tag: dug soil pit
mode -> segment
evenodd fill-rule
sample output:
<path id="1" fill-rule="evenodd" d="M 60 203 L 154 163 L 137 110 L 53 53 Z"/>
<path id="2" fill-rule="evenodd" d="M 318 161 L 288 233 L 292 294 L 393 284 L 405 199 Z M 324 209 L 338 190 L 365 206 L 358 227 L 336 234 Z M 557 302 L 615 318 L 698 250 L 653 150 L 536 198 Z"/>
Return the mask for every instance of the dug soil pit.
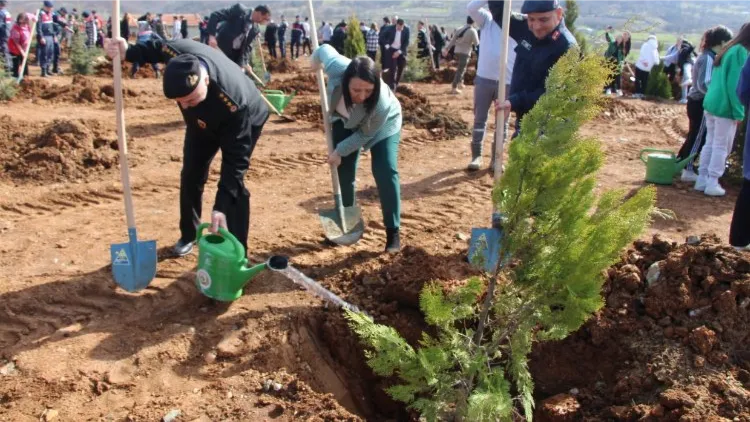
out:
<path id="1" fill-rule="evenodd" d="M 304 73 L 296 75 L 291 79 L 282 80 L 274 79 L 266 86 L 266 89 L 276 90 L 280 90 L 290 94 L 293 90 L 298 94 L 318 94 L 319 92 L 318 83 L 316 77 L 312 74 Z"/>
<path id="2" fill-rule="evenodd" d="M 427 129 L 435 139 L 453 139 L 460 136 L 469 136 L 470 132 L 467 123 L 460 118 L 449 115 L 447 112 L 435 110 L 427 98 L 410 87 L 406 85 L 399 85 L 397 89 L 397 96 L 400 102 L 402 110 L 403 122 L 405 124 L 409 123 L 420 129 Z"/>
<path id="3" fill-rule="evenodd" d="M 92 79 L 84 76 L 76 75 L 72 79 L 71 83 L 66 85 L 57 85 L 42 79 L 25 79 L 21 84 L 21 88 L 16 98 L 21 99 L 30 99 L 35 102 L 45 102 L 58 103 L 62 102 L 81 103 L 94 103 L 101 102 L 110 103 L 114 101 L 114 89 L 112 84 L 100 86 Z M 123 91 L 125 96 L 132 97 L 137 97 L 139 93 L 131 89 L 127 88 Z"/>
<path id="4" fill-rule="evenodd" d="M 0 161 L 2 165 L 0 174 L 22 182 L 35 183 L 58 182 L 82 180 L 87 177 L 116 167 L 118 160 L 118 149 L 115 129 L 104 125 L 97 120 L 55 120 L 40 129 L 30 128 L 26 125 L 20 123 L 19 128 L 12 128 L 17 125 L 10 118 L 6 118 L 8 142 L 0 142 Z"/>
<path id="5" fill-rule="evenodd" d="M 655 237 L 652 242 L 636 242 L 619 263 L 607 271 L 604 292 L 606 306 L 572 336 L 562 341 L 537 345 L 532 356 L 531 368 L 536 385 L 536 393 L 539 399 L 571 392 L 580 406 L 575 420 L 618 420 L 673 421 L 744 420 L 750 413 L 750 350 L 750 332 L 748 308 L 750 304 L 750 256 L 721 245 L 716 237 L 705 237 L 680 245 Z"/>

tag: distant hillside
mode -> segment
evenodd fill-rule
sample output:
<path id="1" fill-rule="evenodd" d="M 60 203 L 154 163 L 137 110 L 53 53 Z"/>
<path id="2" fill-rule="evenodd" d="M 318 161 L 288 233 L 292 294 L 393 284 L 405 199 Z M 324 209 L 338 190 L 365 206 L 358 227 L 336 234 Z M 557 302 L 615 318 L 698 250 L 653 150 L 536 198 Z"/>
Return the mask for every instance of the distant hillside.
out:
<path id="1" fill-rule="evenodd" d="M 711 26 L 723 24 L 735 30 L 750 19 L 750 3 L 738 1 L 595 1 L 579 0 L 579 26 L 586 26 L 596 30 L 612 25 L 616 27 L 621 26 L 628 20 L 635 20 L 634 28 L 663 33 L 699 33 Z M 316 20 L 338 21 L 354 13 L 362 20 L 381 22 L 383 16 L 397 15 L 414 24 L 416 20 L 427 18 L 429 22 L 452 27 L 462 25 L 466 15 L 465 8 L 468 1 L 398 1 L 376 0 L 368 1 L 336 0 L 315 0 Z M 153 1 L 135 0 L 122 2 L 123 10 L 133 13 L 149 11 L 169 14 L 180 13 L 188 14 L 197 13 L 204 15 L 216 9 L 237 3 L 230 1 Z M 276 21 L 282 13 L 290 20 L 297 14 L 307 16 L 307 1 L 269 1 L 260 0 L 241 4 L 250 5 L 266 3 L 271 7 Z M 56 0 L 56 6 L 76 7 L 80 10 L 95 9 L 102 15 L 108 16 L 112 1 L 70 1 Z M 13 0 L 9 5 L 11 12 L 39 8 L 41 1 Z M 518 1 L 513 8 L 519 10 L 522 2 Z"/>

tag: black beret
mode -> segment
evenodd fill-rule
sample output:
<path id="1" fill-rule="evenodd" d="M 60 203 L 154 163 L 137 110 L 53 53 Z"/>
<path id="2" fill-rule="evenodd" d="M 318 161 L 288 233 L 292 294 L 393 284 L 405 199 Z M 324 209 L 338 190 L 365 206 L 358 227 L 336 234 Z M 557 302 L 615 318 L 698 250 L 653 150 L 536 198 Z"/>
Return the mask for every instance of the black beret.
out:
<path id="1" fill-rule="evenodd" d="M 163 76 L 163 88 L 165 96 L 170 99 L 180 98 L 188 95 L 193 92 L 200 80 L 201 68 L 200 61 L 196 56 L 188 54 L 182 54 L 169 60 Z"/>
<path id="2" fill-rule="evenodd" d="M 521 13 L 525 14 L 534 13 L 542 13 L 551 11 L 556 9 L 560 7 L 558 0 L 545 1 L 525 0 L 522 6 Z"/>

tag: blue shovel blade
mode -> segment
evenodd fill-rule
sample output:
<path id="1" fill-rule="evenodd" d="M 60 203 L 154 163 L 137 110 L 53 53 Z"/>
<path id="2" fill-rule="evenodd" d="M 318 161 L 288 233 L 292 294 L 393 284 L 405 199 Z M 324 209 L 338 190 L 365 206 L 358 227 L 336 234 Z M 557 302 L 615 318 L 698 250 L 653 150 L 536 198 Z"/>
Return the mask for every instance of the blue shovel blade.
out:
<path id="1" fill-rule="evenodd" d="M 486 229 L 482 228 L 472 228 L 469 249 L 468 259 L 470 263 L 483 270 L 490 273 L 494 273 L 497 267 L 499 260 L 500 246 L 500 242 L 502 238 L 502 233 L 499 229 L 493 228 Z"/>
<path id="2" fill-rule="evenodd" d="M 113 275 L 117 284 L 125 290 L 129 292 L 135 292 L 143 289 L 148 286 L 155 276 L 156 272 L 157 256 L 156 241 L 138 241 L 134 230 L 129 229 L 130 241 L 126 243 L 112 244 L 110 248 Z"/>

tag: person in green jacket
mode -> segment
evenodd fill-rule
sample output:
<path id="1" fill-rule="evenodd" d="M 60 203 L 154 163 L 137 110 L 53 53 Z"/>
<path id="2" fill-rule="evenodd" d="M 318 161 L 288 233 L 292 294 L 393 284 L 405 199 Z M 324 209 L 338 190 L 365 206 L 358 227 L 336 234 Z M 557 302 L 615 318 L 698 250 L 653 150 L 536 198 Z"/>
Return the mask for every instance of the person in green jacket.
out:
<path id="1" fill-rule="evenodd" d="M 736 93 L 738 82 L 750 48 L 750 25 L 745 24 L 740 31 L 715 58 L 711 81 L 703 102 L 706 122 L 706 143 L 700 155 L 699 176 L 693 189 L 700 191 L 709 196 L 725 196 L 725 190 L 719 185 L 719 178 L 723 175 L 727 158 L 731 150 L 737 127 L 744 118 L 745 114 L 745 108 Z"/>
<path id="2" fill-rule="evenodd" d="M 619 35 L 613 40 L 610 33 L 613 29 L 610 25 L 605 32 L 605 36 L 608 43 L 608 47 L 605 53 L 605 57 L 611 61 L 614 67 L 613 79 L 606 88 L 605 94 L 610 95 L 615 92 L 618 97 L 623 95 L 621 88 L 621 78 L 624 60 L 630 52 L 631 46 L 631 37 L 630 32 L 626 31 Z"/>
<path id="3" fill-rule="evenodd" d="M 331 45 L 322 45 L 312 53 L 313 68 L 321 67 L 328 77 L 327 94 L 329 99 L 333 141 L 335 149 L 328 157 L 328 163 L 337 166 L 341 185 L 343 206 L 348 207 L 354 205 L 356 172 L 361 150 L 369 150 L 372 158 L 372 171 L 378 190 L 386 233 L 386 252 L 395 253 L 400 250 L 399 230 L 401 209 L 400 194 L 400 183 L 397 163 L 402 123 L 401 105 L 395 95 L 382 80 L 373 60 L 363 55 L 352 60 L 340 55 Z"/>

